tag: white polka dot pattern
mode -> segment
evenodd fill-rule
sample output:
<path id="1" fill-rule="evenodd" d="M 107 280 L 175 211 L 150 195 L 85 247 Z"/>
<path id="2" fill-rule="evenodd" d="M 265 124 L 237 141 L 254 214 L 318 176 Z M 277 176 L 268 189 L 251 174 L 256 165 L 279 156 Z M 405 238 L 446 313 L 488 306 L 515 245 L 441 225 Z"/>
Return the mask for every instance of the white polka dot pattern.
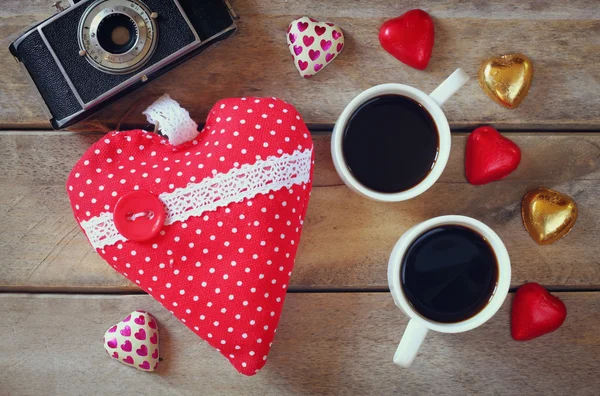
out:
<path id="1" fill-rule="evenodd" d="M 122 242 L 96 250 L 112 267 L 149 293 L 187 326 L 226 357 L 239 372 L 251 376 L 264 366 L 278 323 L 292 270 L 312 185 L 310 181 L 231 204 L 162 228 L 158 236 L 147 242 Z M 76 219 L 80 223 L 107 211 L 112 211 L 120 197 L 132 191 L 148 191 L 157 196 L 262 159 L 312 148 L 312 141 L 306 126 L 293 106 L 274 98 L 225 99 L 217 103 L 210 113 L 205 127 L 195 140 L 174 147 L 161 136 L 139 130 L 110 133 L 91 147 L 74 167 L 67 182 L 67 190 Z"/>

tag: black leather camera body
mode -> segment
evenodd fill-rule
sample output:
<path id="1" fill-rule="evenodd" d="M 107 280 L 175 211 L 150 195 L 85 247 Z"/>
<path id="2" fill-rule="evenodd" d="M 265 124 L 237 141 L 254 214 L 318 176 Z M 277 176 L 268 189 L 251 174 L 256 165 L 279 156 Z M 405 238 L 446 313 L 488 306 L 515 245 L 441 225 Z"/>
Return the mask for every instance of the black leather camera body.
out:
<path id="1" fill-rule="evenodd" d="M 41 95 L 47 114 L 55 130 L 64 128 L 84 119 L 105 106 L 173 68 L 234 33 L 237 29 L 234 19 L 235 15 L 226 0 L 71 0 L 72 6 L 32 28 L 10 45 L 10 50 L 22 67 L 25 74 Z"/>

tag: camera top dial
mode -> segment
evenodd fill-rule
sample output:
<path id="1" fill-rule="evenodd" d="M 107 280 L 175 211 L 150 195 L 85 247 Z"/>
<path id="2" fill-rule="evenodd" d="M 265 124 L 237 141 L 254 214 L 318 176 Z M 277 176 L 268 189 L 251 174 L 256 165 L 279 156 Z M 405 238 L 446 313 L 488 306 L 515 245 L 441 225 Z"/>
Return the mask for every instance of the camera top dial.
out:
<path id="1" fill-rule="evenodd" d="M 142 67 L 151 57 L 156 47 L 158 39 L 158 27 L 156 22 L 157 14 L 150 11 L 140 0 L 98 0 L 89 6 L 81 18 L 78 31 L 78 35 L 80 50 L 79 55 L 84 56 L 91 65 L 100 70 L 110 74 L 121 74 L 130 73 Z"/>

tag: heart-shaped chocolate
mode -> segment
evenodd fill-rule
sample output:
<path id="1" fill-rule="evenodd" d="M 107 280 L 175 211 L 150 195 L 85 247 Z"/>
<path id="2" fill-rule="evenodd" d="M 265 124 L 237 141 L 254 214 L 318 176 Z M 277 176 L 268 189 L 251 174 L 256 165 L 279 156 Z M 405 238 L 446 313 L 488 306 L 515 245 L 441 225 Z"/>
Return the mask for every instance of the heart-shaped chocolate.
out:
<path id="1" fill-rule="evenodd" d="M 75 166 L 67 182 L 68 193 L 76 219 L 99 254 L 114 268 L 154 297 L 192 330 L 220 352 L 243 374 L 253 375 L 264 365 L 275 334 L 293 267 L 311 189 L 313 146 L 309 131 L 294 107 L 275 98 L 222 99 L 211 111 L 202 132 L 192 141 L 175 146 L 159 135 L 139 130 L 109 133 L 89 149 Z M 168 110 L 160 113 L 168 118 Z"/>
<path id="2" fill-rule="evenodd" d="M 495 181 L 500 180 L 508 175 L 518 167 L 521 159 L 521 152 L 518 146 L 511 140 L 502 136 L 495 128 L 488 126 L 484 126 L 474 130 L 469 137 L 467 142 L 465 158 L 465 173 L 470 184 L 477 185 L 485 184 Z"/>
<path id="3" fill-rule="evenodd" d="M 287 43 L 295 65 L 301 76 L 305 78 L 308 78 L 319 72 L 339 55 L 345 45 L 343 30 L 338 26 L 332 23 L 326 22 L 321 22 L 309 17 L 302 17 L 291 22 L 286 32 L 287 38 Z"/>
<path id="4" fill-rule="evenodd" d="M 154 371 L 158 367 L 159 361 L 159 333 L 157 321 L 153 316 L 144 311 L 134 311 L 119 323 L 110 327 L 106 332 L 104 336 L 104 347 L 108 355 L 112 358 L 124 364 L 132 366 L 143 371 Z"/>
<path id="5" fill-rule="evenodd" d="M 520 105 L 527 95 L 530 89 L 533 78 L 533 66 L 529 58 L 522 54 L 511 54 L 498 57 L 493 57 L 483 62 L 478 73 L 478 79 L 481 87 L 488 96 L 497 103 L 509 109 L 514 109 Z"/>
<path id="6" fill-rule="evenodd" d="M 544 188 L 539 188 L 528 193 L 524 198 L 522 202 L 522 217 L 525 227 L 536 243 L 543 245 L 551 244 L 555 242 L 568 234 L 575 224 L 578 216 L 578 211 L 577 206 L 572 198 L 559 192 Z"/>
<path id="7" fill-rule="evenodd" d="M 387 21 L 380 27 L 379 36 L 380 43 L 385 50 L 399 60 L 407 65 L 420 70 L 424 70 L 427 66 L 430 60 L 434 44 L 435 35 L 434 22 L 430 15 L 426 12 L 420 9 L 415 9 L 409 11 L 398 17 Z"/>
<path id="8" fill-rule="evenodd" d="M 517 291 L 513 300 L 511 316 L 511 334 L 513 338 L 518 341 L 525 341 L 533 339 L 557 330 L 565 321 L 567 314 L 566 306 L 559 298 L 552 295 L 544 288 L 540 285 L 536 283 L 527 283 L 520 287 Z"/>

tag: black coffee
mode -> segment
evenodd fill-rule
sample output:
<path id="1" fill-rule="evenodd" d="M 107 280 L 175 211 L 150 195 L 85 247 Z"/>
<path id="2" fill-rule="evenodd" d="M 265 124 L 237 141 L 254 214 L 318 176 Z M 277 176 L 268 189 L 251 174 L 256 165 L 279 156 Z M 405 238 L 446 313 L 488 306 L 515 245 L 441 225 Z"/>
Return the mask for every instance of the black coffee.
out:
<path id="1" fill-rule="evenodd" d="M 496 257 L 490 245 L 480 234 L 466 227 L 450 225 L 432 229 L 419 236 L 409 248 L 403 259 L 401 274 L 401 284 L 406 297 L 416 311 L 424 317 L 437 322 L 448 323 L 459 322 L 470 318 L 478 313 L 487 305 L 496 287 L 498 276 L 498 267 Z"/>
<path id="2" fill-rule="evenodd" d="M 356 179 L 366 187 L 381 192 L 390 193 L 406 191 L 420 183 L 430 172 L 437 158 L 439 142 L 438 132 L 434 121 L 430 114 L 416 101 L 401 95 L 383 95 L 367 101 L 351 115 L 344 134 L 343 145 L 343 154 L 348 167 Z"/>

